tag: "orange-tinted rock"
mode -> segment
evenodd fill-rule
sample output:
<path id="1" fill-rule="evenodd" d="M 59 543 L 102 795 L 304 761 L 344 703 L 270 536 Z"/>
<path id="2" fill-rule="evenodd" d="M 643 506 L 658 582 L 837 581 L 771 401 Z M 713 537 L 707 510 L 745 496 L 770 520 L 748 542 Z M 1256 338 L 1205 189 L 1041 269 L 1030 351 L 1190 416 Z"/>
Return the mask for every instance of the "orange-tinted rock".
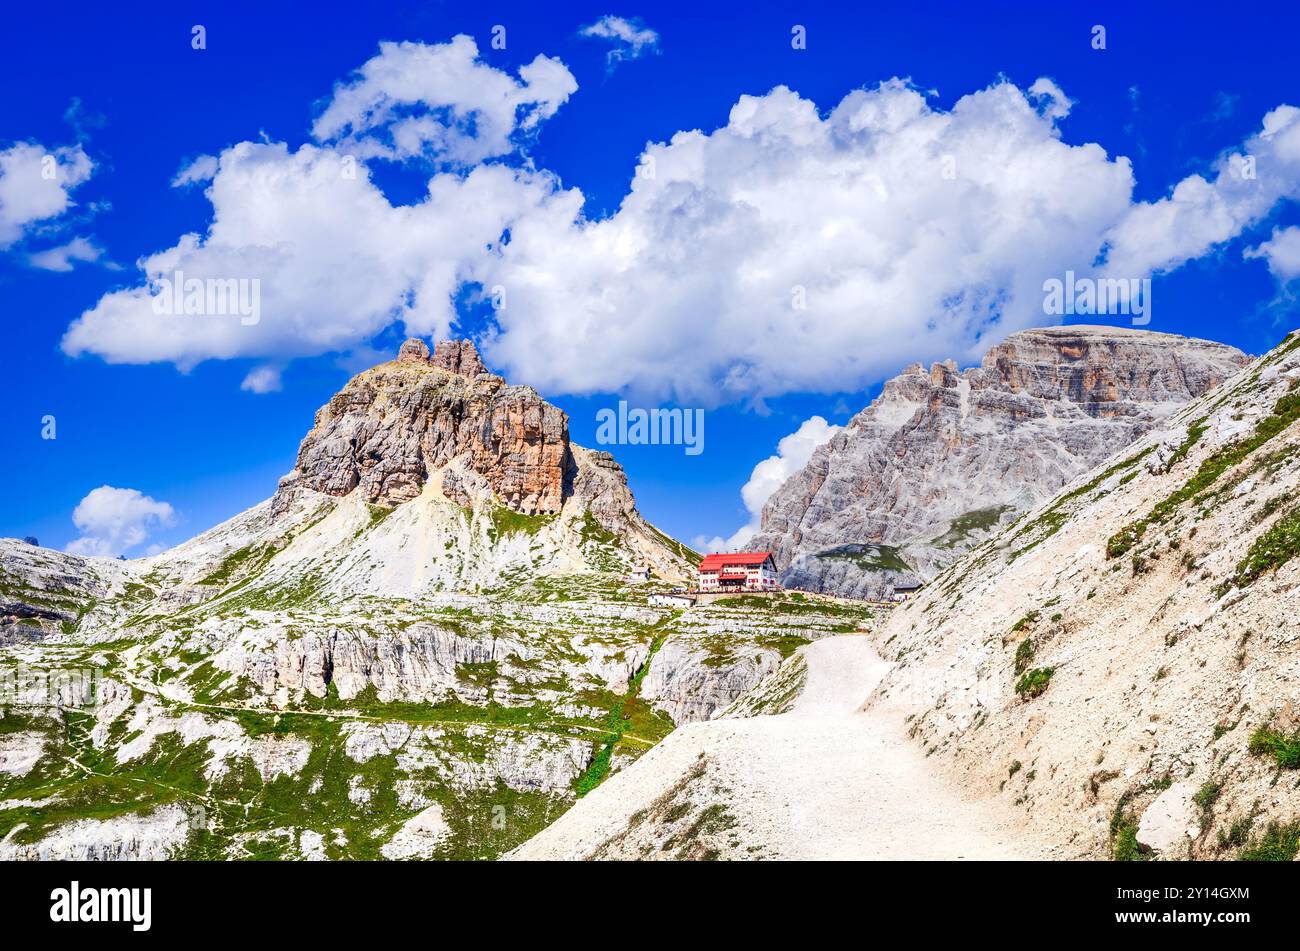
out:
<path id="1" fill-rule="evenodd" d="M 297 485 L 334 495 L 345 495 L 358 488 L 369 502 L 397 505 L 420 494 L 432 471 L 457 463 L 484 478 L 500 502 L 524 514 L 557 513 L 563 505 L 566 467 L 569 463 L 569 442 L 566 413 L 543 400 L 532 388 L 507 385 L 503 379 L 488 373 L 472 343 L 465 341 L 440 342 L 432 355 L 420 340 L 406 341 L 396 360 L 359 373 L 317 413 L 314 426 L 301 443 L 295 470 L 284 482 L 285 490 Z"/>
<path id="2" fill-rule="evenodd" d="M 437 341 L 430 362 L 435 366 L 453 373 L 472 379 L 479 374 L 488 372 L 472 342 L 467 340 Z"/>

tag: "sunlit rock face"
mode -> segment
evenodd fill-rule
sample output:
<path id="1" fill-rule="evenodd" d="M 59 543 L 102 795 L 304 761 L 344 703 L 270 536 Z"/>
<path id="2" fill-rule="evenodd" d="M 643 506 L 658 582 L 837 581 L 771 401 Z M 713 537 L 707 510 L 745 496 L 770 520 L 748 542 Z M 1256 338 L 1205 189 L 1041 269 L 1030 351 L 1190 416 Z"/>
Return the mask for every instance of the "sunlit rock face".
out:
<path id="1" fill-rule="evenodd" d="M 440 342 L 432 354 L 423 342 L 412 339 L 403 344 L 397 360 L 374 367 L 356 376 L 317 413 L 315 424 L 301 445 L 291 484 L 340 497 L 359 489 L 368 502 L 393 506 L 418 497 L 431 472 L 455 461 L 486 479 L 492 491 L 507 506 L 523 514 L 557 513 L 563 505 L 566 468 L 570 462 L 567 415 L 528 387 L 514 386 L 487 372 L 472 343 L 465 341 Z"/>
<path id="2" fill-rule="evenodd" d="M 1180 336 L 1110 327 L 1072 326 L 1034 329 L 1016 333 L 989 350 L 980 366 L 962 370 L 951 360 L 926 368 L 916 363 L 885 384 L 880 396 L 825 445 L 767 501 L 753 549 L 772 549 L 785 585 L 860 597 L 885 597 L 895 585 L 926 580 L 988 533 L 1149 431 L 1179 408 L 1221 382 L 1249 359 L 1230 346 Z"/>

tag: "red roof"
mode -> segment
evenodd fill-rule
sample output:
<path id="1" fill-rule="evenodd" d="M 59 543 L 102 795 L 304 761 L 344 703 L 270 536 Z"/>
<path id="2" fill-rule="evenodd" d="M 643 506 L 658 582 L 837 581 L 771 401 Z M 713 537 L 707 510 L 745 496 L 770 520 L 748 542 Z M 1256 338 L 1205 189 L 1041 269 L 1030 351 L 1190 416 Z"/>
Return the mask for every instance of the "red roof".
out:
<path id="1" fill-rule="evenodd" d="M 761 565 L 771 557 L 771 552 L 752 552 L 711 554 L 704 557 L 699 566 L 700 571 L 715 571 L 727 566 L 746 565 Z"/>

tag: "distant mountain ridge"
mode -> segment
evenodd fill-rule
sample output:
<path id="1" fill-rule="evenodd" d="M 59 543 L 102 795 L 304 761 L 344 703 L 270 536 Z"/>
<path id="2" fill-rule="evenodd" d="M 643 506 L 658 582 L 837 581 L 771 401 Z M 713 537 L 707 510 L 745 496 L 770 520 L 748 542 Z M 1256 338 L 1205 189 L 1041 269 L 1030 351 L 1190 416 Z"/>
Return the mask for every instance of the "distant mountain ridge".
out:
<path id="1" fill-rule="evenodd" d="M 763 508 L 760 530 L 749 546 L 773 551 L 785 585 L 858 597 L 886 596 L 896 583 L 924 581 L 996 529 L 1137 438 L 1235 372 L 1250 358 L 1231 346 L 1175 335 L 1108 327 L 1068 326 L 1023 330 L 990 349 L 979 366 L 960 371 L 952 359 L 926 369 L 918 362 L 887 382 L 878 398 L 856 416 L 773 494 Z"/>

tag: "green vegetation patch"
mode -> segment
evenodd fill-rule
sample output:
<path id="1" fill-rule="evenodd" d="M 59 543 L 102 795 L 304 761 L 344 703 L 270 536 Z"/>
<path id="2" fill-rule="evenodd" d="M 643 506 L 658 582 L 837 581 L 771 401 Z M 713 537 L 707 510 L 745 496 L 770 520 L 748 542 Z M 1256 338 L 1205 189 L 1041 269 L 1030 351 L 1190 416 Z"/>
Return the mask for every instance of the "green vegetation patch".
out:
<path id="1" fill-rule="evenodd" d="M 909 572 L 913 569 L 903 558 L 896 547 L 887 545 L 849 544 L 818 552 L 815 557 L 836 560 L 848 560 L 854 563 L 857 567 L 869 570 L 885 570 L 899 572 Z"/>
<path id="2" fill-rule="evenodd" d="M 1111 826 L 1112 848 L 1112 858 L 1116 861 L 1144 861 L 1150 859 L 1150 850 L 1137 841 L 1138 822 L 1132 815 L 1119 809 L 1112 818 Z"/>
<path id="3" fill-rule="evenodd" d="M 1237 858 L 1242 861 L 1272 861 L 1287 862 L 1294 861 L 1300 850 L 1300 822 L 1293 822 L 1286 824 L 1270 822 L 1264 834 L 1241 851 Z"/>
<path id="4" fill-rule="evenodd" d="M 1032 699 L 1045 692 L 1055 672 L 1054 667 L 1044 667 L 1029 670 L 1018 680 L 1015 686 L 1016 693 L 1025 699 Z"/>
<path id="5" fill-rule="evenodd" d="M 941 549 L 950 549 L 968 541 L 972 535 L 987 531 L 997 526 L 1003 515 L 1014 510 L 1012 505 L 998 505 L 972 510 L 951 520 L 948 531 L 932 540 L 932 544 Z"/>
<path id="6" fill-rule="evenodd" d="M 247 575 L 254 573 L 266 564 L 276 554 L 276 548 L 268 544 L 245 546 L 230 554 L 206 577 L 198 583 L 204 585 L 223 586 L 230 582 L 236 574 Z"/>
<path id="7" fill-rule="evenodd" d="M 1014 664 L 1014 671 L 1017 676 L 1022 675 L 1027 670 L 1035 655 L 1035 648 L 1032 639 L 1025 639 L 1019 646 L 1016 652 Z"/>
<path id="8" fill-rule="evenodd" d="M 1056 534 L 1070 516 L 1065 508 L 1078 499 L 1093 492 L 1114 475 L 1131 469 L 1156 447 L 1149 446 L 1139 453 L 1108 468 L 1083 485 L 1060 496 L 1035 520 L 1025 524 L 1013 535 L 1007 544 L 1011 544 L 1021 537 L 1041 529 L 1033 540 L 1012 552 L 1008 561 L 1012 562 Z"/>
<path id="9" fill-rule="evenodd" d="M 667 715 L 652 708 L 639 694 L 652 661 L 669 634 L 657 626 L 652 629 L 652 639 L 645 659 L 629 679 L 627 692 L 621 696 L 602 691 L 585 692 L 578 695 L 577 701 L 595 706 L 607 706 L 609 711 L 602 724 L 610 735 L 596 751 L 586 769 L 574 779 L 572 788 L 577 796 L 584 796 L 606 779 L 611 770 L 613 756 L 628 735 L 644 742 L 656 742 L 672 731 L 674 725 Z"/>
<path id="10" fill-rule="evenodd" d="M 776 650 L 780 656 L 784 660 L 791 656 L 798 648 L 811 643 L 810 639 L 796 634 L 788 633 L 772 633 L 761 635 L 755 642 L 760 646 Z"/>
<path id="11" fill-rule="evenodd" d="M 1300 553 L 1300 508 L 1296 508 L 1281 518 L 1253 543 L 1247 554 L 1237 567 L 1235 581 L 1238 587 L 1244 587 L 1265 573 L 1277 569 Z"/>
<path id="12" fill-rule="evenodd" d="M 647 522 L 646 527 L 663 545 L 673 551 L 691 565 L 698 566 L 703 558 L 701 554 L 688 546 L 666 534 Z"/>
<path id="13" fill-rule="evenodd" d="M 1023 616 L 1011 627 L 1011 634 L 1019 633 L 1027 629 L 1038 622 L 1040 616 L 1040 612 L 1036 610 L 1031 610 Z"/>
<path id="14" fill-rule="evenodd" d="M 556 519 L 555 514 L 528 515 L 514 511 L 506 507 L 496 506 L 489 511 L 495 537 L 503 537 L 514 534 L 535 535 Z"/>
<path id="15" fill-rule="evenodd" d="M 621 542 L 617 535 L 604 527 L 589 510 L 584 511 L 583 517 L 578 526 L 578 534 L 585 541 L 612 546 L 619 546 Z"/>
<path id="16" fill-rule="evenodd" d="M 396 510 L 396 507 L 389 507 L 367 503 L 367 507 L 369 519 L 366 529 L 371 529 L 378 525 Z"/>
<path id="17" fill-rule="evenodd" d="M 1148 861 L 1152 856 L 1151 850 L 1136 839 L 1139 824 L 1137 818 L 1129 807 L 1133 800 L 1147 793 L 1164 791 L 1172 785 L 1172 779 L 1166 775 L 1123 793 L 1117 803 L 1110 819 L 1110 834 L 1112 850 L 1112 858 L 1116 861 Z"/>
<path id="18" fill-rule="evenodd" d="M 1250 738 L 1248 745 L 1249 752 L 1256 755 L 1271 756 L 1280 768 L 1296 769 L 1300 767 L 1300 730 L 1287 734 L 1266 725 L 1256 729 Z"/>
<path id="19" fill-rule="evenodd" d="M 1222 792 L 1223 786 L 1222 781 L 1210 780 L 1203 784 L 1193 796 L 1192 800 L 1199 810 L 1200 816 L 1200 827 L 1202 832 L 1209 829 L 1213 821 L 1213 808 Z"/>
<path id="20" fill-rule="evenodd" d="M 1210 488 L 1225 473 L 1293 424 L 1300 416 L 1300 393 L 1289 392 L 1278 399 L 1270 415 L 1261 420 L 1249 437 L 1216 450 L 1205 459 L 1194 476 L 1155 505 L 1148 515 L 1118 532 L 1109 539 L 1107 545 L 1107 557 L 1112 558 L 1119 557 L 1129 551 L 1142 538 L 1148 525 L 1163 523 L 1184 503 L 1195 498 Z M 1188 438 L 1174 455 L 1175 460 L 1185 455 L 1184 446 L 1190 449 L 1194 433 L 1197 438 L 1204 431 L 1203 420 L 1190 426 Z"/>

